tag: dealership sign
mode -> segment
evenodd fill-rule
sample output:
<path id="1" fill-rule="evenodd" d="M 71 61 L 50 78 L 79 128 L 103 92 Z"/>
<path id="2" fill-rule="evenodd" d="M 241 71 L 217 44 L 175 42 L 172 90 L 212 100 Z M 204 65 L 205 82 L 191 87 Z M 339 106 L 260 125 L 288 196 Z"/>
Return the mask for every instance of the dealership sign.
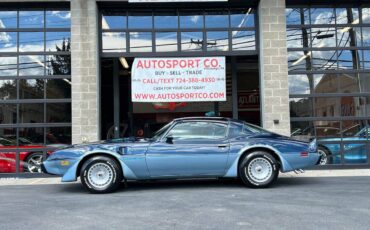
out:
<path id="1" fill-rule="evenodd" d="M 128 0 L 129 3 L 161 3 L 166 2 L 170 3 L 175 2 L 225 2 L 229 0 Z"/>
<path id="2" fill-rule="evenodd" d="M 133 102 L 190 102 L 213 101 L 226 101 L 226 85 L 225 62 L 225 57 L 193 57 L 189 58 L 135 58 L 132 69 L 132 89 L 131 94 Z"/>

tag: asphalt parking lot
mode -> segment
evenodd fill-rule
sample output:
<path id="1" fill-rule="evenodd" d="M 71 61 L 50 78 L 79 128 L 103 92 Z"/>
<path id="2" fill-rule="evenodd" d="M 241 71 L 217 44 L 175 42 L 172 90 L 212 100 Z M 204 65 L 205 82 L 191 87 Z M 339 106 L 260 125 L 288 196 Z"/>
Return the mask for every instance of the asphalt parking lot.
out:
<path id="1" fill-rule="evenodd" d="M 355 176 L 303 177 L 299 176 L 280 178 L 274 188 L 258 190 L 246 188 L 234 180 L 185 180 L 177 181 L 135 182 L 129 183 L 127 188 L 123 185 L 116 193 L 100 195 L 88 194 L 79 183 L 61 184 L 46 184 L 8 185 L 0 186 L 0 196 L 1 206 L 0 213 L 1 229 L 142 229 L 370 229 L 370 176 Z"/>

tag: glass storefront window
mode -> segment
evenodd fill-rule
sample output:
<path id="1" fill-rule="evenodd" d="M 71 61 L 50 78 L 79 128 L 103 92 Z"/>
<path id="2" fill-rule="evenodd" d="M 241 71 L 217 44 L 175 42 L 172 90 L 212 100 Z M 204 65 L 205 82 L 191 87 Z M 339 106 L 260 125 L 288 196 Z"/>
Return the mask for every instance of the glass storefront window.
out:
<path id="1" fill-rule="evenodd" d="M 359 91 L 362 92 L 370 92 L 370 73 L 359 73 L 359 83 L 358 81 Z"/>
<path id="2" fill-rule="evenodd" d="M 125 29 L 127 26 L 127 18 L 126 16 L 114 15 L 103 15 L 102 20 L 102 29 Z"/>
<path id="3" fill-rule="evenodd" d="M 307 75 L 301 74 L 303 75 L 290 75 L 288 76 L 289 80 L 289 94 L 309 94 L 311 90 L 310 89 L 310 80 L 311 82 L 313 77 L 311 73 L 311 75 Z"/>
<path id="4" fill-rule="evenodd" d="M 362 30 L 362 46 L 365 47 L 369 47 L 370 45 L 370 27 L 363 27 Z"/>
<path id="5" fill-rule="evenodd" d="M 184 12 L 180 12 L 180 28 L 203 28 L 203 12 L 199 12 L 185 11 Z"/>
<path id="6" fill-rule="evenodd" d="M 213 11 L 207 11 L 205 17 L 205 24 L 206 28 L 225 28 L 229 27 L 229 16 L 227 11 L 217 11 L 211 12 Z"/>
<path id="7" fill-rule="evenodd" d="M 335 24 L 335 17 L 334 8 L 311 8 L 310 11 L 311 20 L 311 24 Z"/>
<path id="8" fill-rule="evenodd" d="M 67 123 L 71 122 L 71 104 L 69 103 L 50 103 L 46 104 L 46 122 L 49 123 Z"/>
<path id="9" fill-rule="evenodd" d="M 71 16 L 70 11 L 65 11 L 61 10 L 63 11 L 46 11 L 46 27 L 49 28 L 70 28 L 70 20 Z"/>
<path id="10" fill-rule="evenodd" d="M 177 33 L 175 32 L 157 32 L 155 41 L 156 43 L 156 51 L 159 52 L 172 52 L 177 51 Z"/>
<path id="11" fill-rule="evenodd" d="M 44 11 L 19 11 L 19 27 L 22 28 L 43 28 L 44 26 Z"/>
<path id="12" fill-rule="evenodd" d="M 254 8 L 238 9 L 231 9 L 225 8 L 218 10 L 215 8 L 204 10 L 184 10 L 172 9 L 132 10 L 117 12 L 113 15 L 108 12 L 102 11 L 102 51 L 106 53 L 111 52 L 117 53 L 128 52 L 132 53 L 139 52 L 180 52 L 195 51 L 199 52 L 216 51 L 256 51 L 255 15 Z M 119 20 L 122 25 L 124 17 L 128 19 L 128 27 L 120 26 L 115 26 Z M 126 44 L 130 44 L 127 50 Z M 181 39 L 181 44 L 177 44 Z"/>
<path id="13" fill-rule="evenodd" d="M 293 117 L 312 117 L 313 115 L 312 104 L 312 100 L 309 98 L 291 98 L 289 99 L 290 111 L 290 116 Z"/>
<path id="14" fill-rule="evenodd" d="M 293 25 L 308 24 L 310 23 L 309 18 L 309 9 L 307 8 L 287 8 L 286 11 L 286 15 L 287 25 Z"/>
<path id="15" fill-rule="evenodd" d="M 13 124 L 17 123 L 17 105 L 15 104 L 0 104 L 0 124 Z"/>
<path id="16" fill-rule="evenodd" d="M 44 80 L 42 79 L 23 79 L 19 80 L 19 95 L 20 99 L 43 99 L 44 97 Z"/>
<path id="17" fill-rule="evenodd" d="M 370 31 L 369 26 L 363 23 L 370 23 L 369 8 L 358 8 L 342 7 L 314 8 L 290 8 L 286 9 L 287 29 L 287 40 L 289 64 L 289 86 L 292 133 L 311 122 L 314 129 L 313 136 L 318 139 L 319 149 L 329 155 L 327 164 L 347 164 L 368 163 L 367 158 L 363 152 L 370 143 L 359 143 L 366 141 L 366 135 L 361 137 L 361 130 L 366 129 L 369 116 L 369 110 L 370 86 L 368 69 L 370 69 L 370 53 L 367 49 Z M 312 113 L 306 119 L 304 111 L 298 102 L 312 99 Z M 311 44 L 304 45 L 305 40 L 302 30 L 311 31 Z M 310 24 L 306 23 L 309 18 Z M 303 93 L 305 97 L 301 98 Z"/>
<path id="18" fill-rule="evenodd" d="M 37 128 L 33 127 L 28 127 L 26 128 L 20 128 L 19 131 L 19 144 L 20 146 L 33 145 L 41 145 L 43 142 L 44 144 L 44 128 L 38 127 Z"/>
<path id="19" fill-rule="evenodd" d="M 17 89 L 16 80 L 0 80 L 0 100 L 13 100 L 17 98 Z"/>
<path id="20" fill-rule="evenodd" d="M 310 38 L 311 30 L 306 28 L 298 29 L 291 28 L 287 28 L 287 48 L 306 48 L 311 46 L 311 40 Z"/>
<path id="21" fill-rule="evenodd" d="M 42 32 L 20 32 L 19 35 L 19 43 L 20 43 L 19 47 L 19 51 L 22 52 L 31 52 L 44 51 L 44 33 Z"/>
<path id="22" fill-rule="evenodd" d="M 49 127 L 51 128 L 46 128 L 46 144 L 52 145 L 53 144 L 62 144 L 69 145 L 71 142 L 71 127 Z"/>
<path id="23" fill-rule="evenodd" d="M 356 63 L 353 63 L 357 60 L 356 59 L 358 60 L 358 58 L 356 58 L 357 53 L 354 49 L 354 51 L 347 50 L 343 50 L 338 52 L 338 69 L 356 69 L 357 67 Z M 353 56 L 355 56 L 355 59 L 353 59 Z"/>
<path id="24" fill-rule="evenodd" d="M 103 52 L 126 52 L 126 33 L 122 32 L 103 32 L 102 39 L 102 46 Z"/>
<path id="25" fill-rule="evenodd" d="M 16 52 L 17 50 L 17 33 L 15 32 L 0 32 L 0 52 Z"/>
<path id="26" fill-rule="evenodd" d="M 361 82 L 359 82 L 359 74 L 354 74 L 342 73 L 344 74 L 339 74 L 337 80 L 339 84 L 339 88 L 341 93 L 354 93 L 363 91 L 358 87 L 361 85 Z"/>
<path id="27" fill-rule="evenodd" d="M 0 76 L 16 76 L 18 72 L 17 59 L 17 57 L 13 56 L 1 56 L 0 61 Z"/>
<path id="28" fill-rule="evenodd" d="M 311 31 L 312 31 L 311 35 L 311 39 L 312 47 L 318 48 L 325 47 L 335 47 L 336 45 L 335 35 L 336 31 L 335 28 L 312 28 Z"/>
<path id="29" fill-rule="evenodd" d="M 314 121 L 313 123 L 314 125 L 316 136 L 321 141 L 330 141 L 325 139 L 326 138 L 339 138 L 336 140 L 340 141 L 341 139 L 341 135 L 340 130 L 341 132 L 340 125 L 340 121 Z"/>
<path id="30" fill-rule="evenodd" d="M 19 123 L 44 123 L 44 104 L 42 103 L 25 103 L 19 105 Z"/>
<path id="31" fill-rule="evenodd" d="M 229 50 L 228 41 L 228 32 L 226 31 L 215 31 L 213 32 L 207 32 L 207 50 L 210 51 L 227 51 Z"/>
<path id="32" fill-rule="evenodd" d="M 182 32 L 181 35 L 181 50 L 184 51 L 202 51 L 203 47 L 203 33 L 201 32 Z"/>
<path id="33" fill-rule="evenodd" d="M 239 31 L 232 31 L 231 38 L 232 36 L 232 50 L 256 50 L 256 43 L 255 32 L 253 31 L 241 31 L 237 30 Z"/>
<path id="34" fill-rule="evenodd" d="M 152 52 L 152 33 L 148 32 L 130 32 L 130 52 Z"/>
<path id="35" fill-rule="evenodd" d="M 45 65 L 46 71 L 45 75 L 70 75 L 71 73 L 71 57 L 70 55 L 54 54 L 56 55 L 52 55 L 46 56 L 46 67 Z"/>
<path id="36" fill-rule="evenodd" d="M 17 27 L 17 23 L 18 19 L 17 14 L 19 12 L 15 11 L 0 11 L 0 21 L 2 22 L 3 26 L 3 28 L 15 28 Z"/>
<path id="37" fill-rule="evenodd" d="M 0 173 L 5 172 L 41 172 L 40 166 L 30 165 L 31 156 L 41 160 L 53 146 L 47 146 L 46 132 L 62 124 L 67 127 L 60 128 L 60 133 L 63 133 L 65 144 L 71 144 L 71 102 L 71 60 L 70 51 L 71 47 L 70 20 L 70 11 L 65 9 L 55 10 L 28 10 L 22 7 L 22 10 L 0 11 L 0 55 L 0 124 L 10 128 L 0 128 L 0 159 Z M 55 129 L 55 136 L 59 135 L 59 129 Z M 55 103 L 55 99 L 59 99 L 61 103 Z M 1 52 L 7 52 L 5 57 Z M 23 127 L 28 124 L 33 127 Z M 8 100 L 15 100 L 10 104 Z M 10 152 L 4 148 L 11 148 Z M 15 162 L 19 158 L 19 165 Z M 44 79 L 48 76 L 53 79 Z"/>
<path id="38" fill-rule="evenodd" d="M 361 29 L 358 27 L 338 27 L 337 30 L 337 46 L 340 47 L 353 47 L 360 46 L 361 44 Z"/>
<path id="39" fill-rule="evenodd" d="M 336 8 L 336 23 L 339 24 L 358 24 L 359 22 L 359 12 L 357 8 Z"/>
<path id="40" fill-rule="evenodd" d="M 47 32 L 46 35 L 46 51 L 56 52 L 59 51 L 67 51 L 65 50 L 69 48 L 68 47 L 64 47 L 69 44 L 70 38 L 70 32 Z"/>
<path id="41" fill-rule="evenodd" d="M 153 24 L 152 19 L 151 12 L 132 12 L 128 17 L 128 28 L 133 29 L 149 29 L 153 27 L 152 22 Z"/>
<path id="42" fill-rule="evenodd" d="M 311 68 L 310 64 L 312 61 L 312 52 L 310 51 L 289 51 L 288 54 L 288 67 L 289 71 L 293 71 L 306 70 Z"/>
<path id="43" fill-rule="evenodd" d="M 291 137 L 297 140 L 306 141 L 311 141 L 314 137 L 315 139 L 315 131 L 314 127 L 313 122 L 309 121 L 297 122 L 292 121 L 294 122 L 291 122 Z"/>
<path id="44" fill-rule="evenodd" d="M 326 74 L 316 74 L 312 75 L 313 91 L 313 92 L 317 94 L 328 93 L 336 93 L 340 90 L 338 90 L 339 86 L 338 83 L 338 79 L 337 74 L 334 74 L 328 73 Z"/>
<path id="45" fill-rule="evenodd" d="M 370 8 L 362 8 L 362 23 L 370 23 Z"/>
<path id="46" fill-rule="evenodd" d="M 154 28 L 159 29 L 169 29 L 169 28 L 173 29 L 178 28 L 178 15 L 172 12 L 156 12 L 156 14 L 154 17 Z"/>
<path id="47" fill-rule="evenodd" d="M 44 75 L 45 65 L 45 59 L 44 61 L 45 56 L 41 55 L 20 55 L 19 58 L 19 68 L 18 66 L 20 76 L 33 76 L 37 75 L 41 76 Z"/>
<path id="48" fill-rule="evenodd" d="M 49 99 L 56 99 L 71 98 L 71 80 L 66 78 L 64 79 L 46 79 L 46 98 Z"/>
<path id="49" fill-rule="evenodd" d="M 312 51 L 312 70 L 322 70 L 335 69 L 338 67 L 337 64 L 337 52 L 333 50 L 334 51 Z"/>
<path id="50" fill-rule="evenodd" d="M 3 151 L 0 151 L 0 173 L 15 173 L 16 171 L 16 152 L 12 152 L 15 150 L 10 149 L 7 151 L 4 151 L 6 150 L 8 149 L 7 146 L 1 146 L 0 144 L 0 150 L 3 150 Z M 6 141 L 0 139 L 0 142 L 6 143 Z"/>
<path id="51" fill-rule="evenodd" d="M 248 27 L 254 27 L 254 10 L 251 8 L 247 8 L 249 9 L 243 9 L 239 11 L 235 10 L 234 12 L 234 10 L 230 12 L 230 23 L 231 27 L 239 28 Z"/>

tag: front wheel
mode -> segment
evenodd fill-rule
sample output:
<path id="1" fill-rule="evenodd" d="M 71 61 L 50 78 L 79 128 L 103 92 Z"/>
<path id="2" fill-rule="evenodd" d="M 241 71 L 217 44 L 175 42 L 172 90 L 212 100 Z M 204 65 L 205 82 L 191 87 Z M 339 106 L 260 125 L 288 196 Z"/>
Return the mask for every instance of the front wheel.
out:
<path id="1" fill-rule="evenodd" d="M 242 181 L 246 186 L 254 188 L 265 188 L 271 186 L 276 180 L 278 176 L 279 172 L 278 163 L 274 157 L 270 154 L 266 152 L 261 151 L 257 151 L 249 154 L 244 157 L 241 162 L 239 166 L 239 175 Z"/>
<path id="2" fill-rule="evenodd" d="M 93 157 L 89 159 L 84 163 L 80 172 L 80 176 L 82 184 L 86 189 L 92 193 L 107 193 L 115 191 L 121 183 L 123 176 L 121 168 L 116 161 L 111 158 L 103 156 L 96 156 L 98 157 Z"/>

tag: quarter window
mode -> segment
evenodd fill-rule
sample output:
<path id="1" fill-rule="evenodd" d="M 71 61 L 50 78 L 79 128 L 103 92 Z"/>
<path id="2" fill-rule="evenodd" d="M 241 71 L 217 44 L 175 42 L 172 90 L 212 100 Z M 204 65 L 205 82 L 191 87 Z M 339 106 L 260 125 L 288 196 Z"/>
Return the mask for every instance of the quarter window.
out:
<path id="1" fill-rule="evenodd" d="M 175 126 L 167 135 L 172 137 L 175 139 L 218 139 L 226 137 L 227 125 L 221 123 L 213 122 L 183 122 L 185 123 L 180 123 L 176 125 Z"/>

